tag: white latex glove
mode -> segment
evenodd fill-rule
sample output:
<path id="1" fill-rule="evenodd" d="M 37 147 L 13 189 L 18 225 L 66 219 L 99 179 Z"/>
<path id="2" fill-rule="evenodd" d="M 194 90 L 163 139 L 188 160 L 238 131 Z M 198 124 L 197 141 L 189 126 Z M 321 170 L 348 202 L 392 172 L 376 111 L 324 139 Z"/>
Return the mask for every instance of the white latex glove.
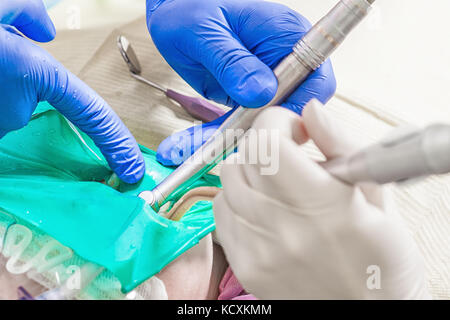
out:
<path id="1" fill-rule="evenodd" d="M 232 269 L 247 291 L 262 299 L 413 299 L 430 298 L 426 286 L 424 266 L 421 256 L 408 231 L 394 211 L 387 207 L 383 190 L 377 186 L 352 186 L 341 182 L 333 177 L 301 150 L 300 145 L 311 138 L 328 160 L 354 151 L 355 147 L 342 129 L 323 111 L 320 103 L 312 100 L 305 109 L 302 118 L 290 111 L 280 108 L 272 108 L 263 112 L 254 123 L 253 129 L 276 129 L 280 131 L 279 146 L 279 171 L 273 175 L 261 175 L 262 164 L 224 164 L 221 176 L 224 190 L 216 197 L 214 205 L 217 227 L 217 235 Z M 238 153 L 231 157 L 248 158 L 249 154 L 241 146 Z"/>

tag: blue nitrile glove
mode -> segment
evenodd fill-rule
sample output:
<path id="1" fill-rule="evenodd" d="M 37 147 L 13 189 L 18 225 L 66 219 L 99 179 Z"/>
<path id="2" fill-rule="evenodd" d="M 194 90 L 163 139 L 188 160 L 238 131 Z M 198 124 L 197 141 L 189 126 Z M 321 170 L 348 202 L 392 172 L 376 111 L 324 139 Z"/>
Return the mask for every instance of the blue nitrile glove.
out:
<path id="1" fill-rule="evenodd" d="M 73 123 L 90 136 L 103 153 L 111 168 L 124 181 L 128 183 L 135 183 L 143 177 L 145 166 L 141 152 L 135 140 L 129 131 L 110 107 L 101 97 L 78 78 L 66 69 L 49 54 L 44 50 L 17 33 L 17 29 L 32 40 L 43 42 L 51 41 L 55 35 L 55 28 L 47 13 L 41 0 L 0 1 L 0 138 L 9 132 L 24 127 L 28 122 L 39 101 L 47 101 L 57 109 Z"/>
<path id="2" fill-rule="evenodd" d="M 247 107 L 260 107 L 272 100 L 277 88 L 277 81 L 272 70 L 285 56 L 292 52 L 293 45 L 310 29 L 311 25 L 303 16 L 283 5 L 257 0 L 147 0 L 147 24 L 155 45 L 174 70 L 179 74 L 198 92 L 207 98 L 232 107 L 240 105 Z M 325 103 L 335 93 L 336 83 L 330 61 L 327 61 L 289 97 L 283 106 L 300 114 L 303 106 L 313 98 Z M 158 149 L 158 160 L 165 165 L 178 165 L 204 142 L 220 124 L 220 120 L 202 126 L 208 128 L 208 132 L 203 134 L 203 138 L 193 140 L 192 136 L 194 129 L 189 129 L 163 141 Z"/>

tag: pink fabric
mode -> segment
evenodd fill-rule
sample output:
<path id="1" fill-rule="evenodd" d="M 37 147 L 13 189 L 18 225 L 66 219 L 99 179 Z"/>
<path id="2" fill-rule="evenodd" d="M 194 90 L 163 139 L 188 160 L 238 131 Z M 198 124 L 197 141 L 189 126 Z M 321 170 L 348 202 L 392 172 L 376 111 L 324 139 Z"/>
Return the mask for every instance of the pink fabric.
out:
<path id="1" fill-rule="evenodd" d="M 218 300 L 258 300 L 252 295 L 247 293 L 240 284 L 235 276 L 232 271 L 230 267 L 228 267 L 222 280 L 219 286 L 219 295 Z"/>

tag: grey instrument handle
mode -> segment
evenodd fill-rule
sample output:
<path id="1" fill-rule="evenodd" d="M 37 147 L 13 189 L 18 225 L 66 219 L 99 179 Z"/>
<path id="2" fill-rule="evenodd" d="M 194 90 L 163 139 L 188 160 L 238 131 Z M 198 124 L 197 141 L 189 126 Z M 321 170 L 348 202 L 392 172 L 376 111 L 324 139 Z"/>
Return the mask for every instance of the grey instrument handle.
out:
<path id="1" fill-rule="evenodd" d="M 436 124 L 423 129 L 407 132 L 400 135 L 394 133 L 392 137 L 362 150 L 348 157 L 335 159 L 322 164 L 323 167 L 333 175 L 343 181 L 352 184 L 360 182 L 371 182 L 382 184 L 393 182 L 399 182 L 429 175 L 450 173 L 450 125 Z"/>
<path id="2" fill-rule="evenodd" d="M 359 24 L 368 13 L 374 0 L 341 0 L 331 11 L 316 24 L 312 28 L 293 48 L 293 52 L 282 60 L 278 66 L 273 70 L 278 82 L 278 89 L 273 100 L 261 108 L 255 109 L 247 109 L 239 106 L 218 129 L 212 137 L 188 159 L 171 174 L 150 192 L 143 192 L 140 196 L 150 203 L 155 211 L 159 211 L 160 206 L 166 202 L 168 197 L 178 191 L 182 190 L 211 169 L 233 151 L 239 141 L 251 126 L 256 117 L 264 108 L 280 104 L 315 70 L 325 61 L 344 40 L 349 33 Z"/>

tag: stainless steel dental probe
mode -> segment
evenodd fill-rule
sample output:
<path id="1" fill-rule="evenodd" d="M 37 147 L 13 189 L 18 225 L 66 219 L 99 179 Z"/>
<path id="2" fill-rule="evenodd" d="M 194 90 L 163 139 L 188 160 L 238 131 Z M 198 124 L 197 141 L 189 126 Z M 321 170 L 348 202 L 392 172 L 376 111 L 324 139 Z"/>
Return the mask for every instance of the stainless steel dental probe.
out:
<path id="1" fill-rule="evenodd" d="M 172 99 L 180 104 L 180 106 L 196 119 L 207 122 L 213 121 L 226 113 L 224 110 L 201 98 L 187 96 L 171 89 L 165 88 L 141 76 L 142 69 L 137 56 L 126 36 L 120 35 L 117 40 L 117 44 L 120 52 L 130 71 L 132 77 L 164 93 L 168 98 Z"/>
<path id="2" fill-rule="evenodd" d="M 278 88 L 274 98 L 266 105 L 257 109 L 238 107 L 207 141 L 188 159 L 151 191 L 144 191 L 139 196 L 145 200 L 157 212 L 172 194 L 184 189 L 204 174 L 211 170 L 214 166 L 232 152 L 240 139 L 251 126 L 255 118 L 264 108 L 281 104 L 300 84 L 330 56 L 346 37 L 363 19 L 368 13 L 374 0 L 341 0 L 334 8 L 308 31 L 295 45 L 292 53 L 285 57 L 273 71 L 278 81 Z"/>
<path id="3" fill-rule="evenodd" d="M 394 182 L 401 182 L 430 175 L 450 173 L 450 125 L 439 124 L 435 124 L 421 130 L 402 130 L 392 133 L 389 138 L 384 139 L 380 142 L 361 150 L 350 156 L 331 160 L 321 164 L 326 170 L 339 179 L 345 182 L 352 184 L 360 182 L 373 182 L 378 184 L 382 184 Z"/>

